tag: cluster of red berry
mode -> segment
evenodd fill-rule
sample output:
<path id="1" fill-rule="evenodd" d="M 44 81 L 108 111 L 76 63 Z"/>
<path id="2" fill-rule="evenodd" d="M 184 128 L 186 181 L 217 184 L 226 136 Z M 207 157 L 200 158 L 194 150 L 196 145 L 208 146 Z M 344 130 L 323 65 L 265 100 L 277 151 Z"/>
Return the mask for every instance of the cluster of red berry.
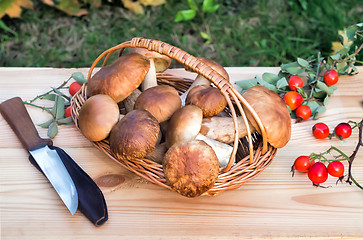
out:
<path id="1" fill-rule="evenodd" d="M 304 83 L 301 77 L 297 76 L 291 76 L 288 81 L 289 89 L 292 90 L 288 92 L 284 95 L 283 99 L 288 106 L 293 112 L 295 109 L 295 113 L 298 121 L 306 120 L 310 118 L 312 113 L 311 108 L 307 105 L 303 104 L 304 100 L 303 96 L 297 91 L 299 88 L 303 88 L 304 84 Z M 332 86 L 336 84 L 338 82 L 339 76 L 337 71 L 333 69 L 326 71 L 323 77 L 324 81 L 327 86 Z"/>
<path id="2" fill-rule="evenodd" d="M 333 149 L 338 150 L 334 147 L 332 147 L 327 151 L 320 154 L 312 154 L 309 156 L 299 156 L 294 162 L 292 167 L 292 171 L 296 170 L 300 172 L 308 173 L 308 177 L 314 185 L 318 185 L 325 182 L 328 178 L 328 174 L 334 177 L 337 177 L 341 180 L 344 176 L 344 166 L 342 162 L 348 160 L 345 158 L 329 160 L 322 155 L 329 153 Z M 350 124 L 343 122 L 338 124 L 335 128 L 333 133 L 330 133 L 329 127 L 324 123 L 320 122 L 315 124 L 312 128 L 312 132 L 314 136 L 318 139 L 324 139 L 328 137 L 331 138 L 335 136 L 341 140 L 345 139 L 350 137 L 352 133 L 352 128 Z M 328 163 L 327 167 L 325 163 Z"/>

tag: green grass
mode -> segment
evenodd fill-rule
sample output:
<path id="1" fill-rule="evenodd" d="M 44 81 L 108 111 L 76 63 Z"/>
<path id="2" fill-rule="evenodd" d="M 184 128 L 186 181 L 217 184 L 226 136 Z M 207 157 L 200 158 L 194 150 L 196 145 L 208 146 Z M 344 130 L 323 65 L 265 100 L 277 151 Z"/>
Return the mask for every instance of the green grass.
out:
<path id="1" fill-rule="evenodd" d="M 96 9 L 92 8 L 88 15 L 80 17 L 72 17 L 46 5 L 37 3 L 34 10 L 24 10 L 21 19 L 2 18 L 3 22 L 17 34 L 0 29 L 0 66 L 39 67 L 89 67 L 97 56 L 106 49 L 137 36 L 156 39 L 169 43 L 186 51 L 195 56 L 202 56 L 211 58 L 225 66 L 278 66 L 283 63 L 294 61 L 297 57 L 306 58 L 321 51 L 323 56 L 328 56 L 331 52 L 331 43 L 338 39 L 338 30 L 353 24 L 363 21 L 363 5 L 360 0 L 346 1 L 329 0 L 314 1 L 270 0 L 248 1 L 229 0 L 223 2 L 216 13 L 199 15 L 191 21 L 177 23 L 173 21 L 177 11 L 188 8 L 186 1 L 171 0 L 161 7 L 148 7 L 144 16 L 136 16 L 118 4 L 104 3 L 101 8 Z M 211 37 L 211 44 L 206 44 L 199 32 L 209 32 Z"/>

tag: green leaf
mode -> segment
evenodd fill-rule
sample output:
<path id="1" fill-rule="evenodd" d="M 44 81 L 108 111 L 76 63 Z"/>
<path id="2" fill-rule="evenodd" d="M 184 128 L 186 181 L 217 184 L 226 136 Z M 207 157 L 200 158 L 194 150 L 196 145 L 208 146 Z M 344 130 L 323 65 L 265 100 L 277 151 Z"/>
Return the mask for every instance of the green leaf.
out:
<path id="1" fill-rule="evenodd" d="M 289 62 L 291 63 L 282 64 L 281 67 L 282 70 L 286 71 L 287 68 L 292 67 L 299 67 L 298 63 L 296 62 Z"/>
<path id="2" fill-rule="evenodd" d="M 206 40 L 209 40 L 210 38 L 210 37 L 207 33 L 203 32 L 200 32 L 201 37 Z"/>
<path id="3" fill-rule="evenodd" d="M 337 91 L 337 86 L 335 85 L 331 86 L 329 88 L 332 93 L 333 94 L 336 89 Z"/>
<path id="4" fill-rule="evenodd" d="M 259 84 L 269 89 L 270 90 L 277 92 L 277 88 L 275 87 L 276 86 L 265 81 L 257 76 L 256 75 L 256 79 Z"/>
<path id="5" fill-rule="evenodd" d="M 55 99 L 55 103 L 53 108 L 55 108 L 55 118 L 56 120 L 60 119 L 64 117 L 64 115 L 65 109 L 64 111 L 65 106 L 65 102 L 63 98 L 57 95 Z"/>
<path id="6" fill-rule="evenodd" d="M 306 105 L 310 107 L 312 114 L 314 114 L 317 109 L 321 106 L 317 101 L 309 101 Z"/>
<path id="7" fill-rule="evenodd" d="M 346 46 L 342 47 L 344 48 L 338 50 L 337 53 L 338 53 L 342 56 L 347 55 L 349 51 L 350 48 Z"/>
<path id="8" fill-rule="evenodd" d="M 299 92 L 300 94 L 303 98 L 307 98 L 307 95 L 302 88 L 298 87 L 297 90 L 298 94 Z"/>
<path id="9" fill-rule="evenodd" d="M 301 68 L 299 64 L 296 62 L 291 62 L 293 63 L 289 63 L 281 65 L 281 69 L 286 72 L 290 73 L 292 75 L 298 75 L 302 74 L 305 70 Z"/>
<path id="10" fill-rule="evenodd" d="M 194 0 L 188 0 L 188 4 L 190 8 L 191 9 L 197 11 L 199 10 L 197 5 Z"/>
<path id="11" fill-rule="evenodd" d="M 323 103 L 325 107 L 328 103 L 329 96 L 327 95 L 324 99 Z"/>
<path id="12" fill-rule="evenodd" d="M 257 81 L 256 78 L 252 78 L 254 79 L 244 80 L 236 81 L 235 84 L 241 88 L 245 90 L 249 88 L 257 85 Z"/>
<path id="13" fill-rule="evenodd" d="M 18 36 L 17 32 L 16 32 L 10 28 L 1 20 L 0 21 L 0 29 L 1 29 L 12 34 L 16 37 Z"/>
<path id="14" fill-rule="evenodd" d="M 190 10 L 184 10 L 178 11 L 176 16 L 174 20 L 175 22 L 186 21 L 192 20 L 195 16 L 196 15 L 196 11 L 192 9 L 188 9 Z"/>
<path id="15" fill-rule="evenodd" d="M 57 123 L 60 125 L 69 125 L 74 124 L 74 122 L 72 118 L 73 117 L 68 117 L 66 118 L 62 118 L 57 120 Z"/>
<path id="16" fill-rule="evenodd" d="M 51 119 L 43 123 L 38 125 L 39 126 L 43 128 L 48 128 L 50 125 L 54 120 L 55 119 Z"/>
<path id="17" fill-rule="evenodd" d="M 299 0 L 299 4 L 300 3 L 302 8 L 304 9 L 302 10 L 307 10 L 307 6 L 308 4 L 306 0 Z"/>
<path id="18" fill-rule="evenodd" d="M 283 78 L 279 79 L 276 84 L 276 86 L 279 90 L 280 89 L 284 88 L 288 86 L 288 82 L 284 76 Z"/>
<path id="19" fill-rule="evenodd" d="M 315 120 L 316 119 L 322 114 L 326 111 L 326 107 L 324 106 L 319 106 L 316 110 L 313 115 L 313 119 Z"/>
<path id="20" fill-rule="evenodd" d="M 56 95 L 57 94 L 48 94 L 42 97 L 41 98 L 41 99 L 55 101 Z"/>
<path id="21" fill-rule="evenodd" d="M 297 58 L 297 61 L 300 66 L 305 68 L 309 68 L 310 66 L 309 67 L 309 62 L 304 59 L 301 58 Z"/>
<path id="22" fill-rule="evenodd" d="M 58 127 L 56 123 L 53 121 L 50 125 L 48 129 L 47 135 L 49 136 L 47 137 L 53 138 L 57 135 L 58 131 Z"/>
<path id="23" fill-rule="evenodd" d="M 328 87 L 325 83 L 321 81 L 317 81 L 316 86 L 316 87 L 325 92 L 329 95 L 330 95 L 335 91 L 332 88 Z"/>
<path id="24" fill-rule="evenodd" d="M 206 13 L 212 13 L 216 11 L 219 7 L 219 4 L 215 4 L 214 1 L 215 0 L 204 0 L 203 2 L 202 11 Z"/>
<path id="25" fill-rule="evenodd" d="M 327 93 L 317 88 L 316 87 L 313 93 L 313 96 L 316 98 L 320 99 L 324 99 L 327 95 Z"/>
<path id="26" fill-rule="evenodd" d="M 277 82 L 280 78 L 280 77 L 275 74 L 269 73 L 265 73 L 262 75 L 262 79 L 267 82 L 271 84 L 276 84 Z"/>
<path id="27" fill-rule="evenodd" d="M 339 62 L 341 63 L 337 63 L 336 67 L 337 65 L 337 69 L 335 69 L 339 72 L 343 72 L 342 71 L 347 65 L 347 63 L 345 62 Z"/>
<path id="28" fill-rule="evenodd" d="M 72 78 L 80 84 L 83 85 L 86 81 L 87 83 L 87 81 L 81 72 L 76 72 L 72 74 Z"/>
<path id="29" fill-rule="evenodd" d="M 356 40 L 356 35 L 357 29 L 355 28 L 349 28 L 346 30 L 346 34 L 349 40 L 354 41 Z"/>
<path id="30" fill-rule="evenodd" d="M 331 55 L 330 58 L 334 60 L 338 60 L 341 59 L 341 56 L 338 52 L 337 54 Z"/>

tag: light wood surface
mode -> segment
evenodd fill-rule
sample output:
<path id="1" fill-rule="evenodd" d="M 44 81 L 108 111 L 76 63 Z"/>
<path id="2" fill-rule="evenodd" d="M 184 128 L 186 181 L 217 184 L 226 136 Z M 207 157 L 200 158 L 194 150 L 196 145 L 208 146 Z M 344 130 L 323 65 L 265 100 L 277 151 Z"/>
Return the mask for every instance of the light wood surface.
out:
<path id="1" fill-rule="evenodd" d="M 311 120 L 292 125 L 292 138 L 286 147 L 280 149 L 269 167 L 257 177 L 236 190 L 226 191 L 215 197 L 206 196 L 193 199 L 188 199 L 168 190 L 147 182 L 114 162 L 98 150 L 82 136 L 74 126 L 62 126 L 54 140 L 54 145 L 61 147 L 98 183 L 105 196 L 109 212 L 109 220 L 102 227 L 95 227 L 79 212 L 71 216 L 47 180 L 28 162 L 28 155 L 3 118 L 0 115 L 0 177 L 1 239 L 226 239 L 259 238 L 356 238 L 363 237 L 363 191 L 354 186 L 343 183 L 335 184 L 335 179 L 330 177 L 326 184 L 329 188 L 314 188 L 305 173 L 291 176 L 290 168 L 296 157 L 324 151 L 332 145 L 336 146 L 350 155 L 358 141 L 358 131 L 354 131 L 349 140 L 340 141 L 336 139 L 316 140 L 311 133 L 311 128 L 316 121 Z M 19 95 L 23 100 L 29 100 L 59 85 L 70 77 L 73 72 L 80 71 L 86 75 L 87 69 L 17 68 L 0 68 L 0 102 Z M 326 111 L 318 121 L 324 122 L 331 128 L 343 121 L 359 121 L 363 116 L 363 68 L 359 67 L 360 75 L 341 77 L 336 91 L 330 99 Z M 265 72 L 277 73 L 279 68 L 227 68 L 232 82 L 252 78 Z M 355 160 L 353 171 L 356 180 L 363 184 L 363 148 Z M 34 122 L 38 125 L 48 119 L 48 115 L 35 107 L 27 107 Z M 172 69 L 167 71 L 177 76 L 194 77 L 193 73 L 187 73 L 181 69 Z M 37 128 L 41 136 L 46 138 L 46 129 Z"/>

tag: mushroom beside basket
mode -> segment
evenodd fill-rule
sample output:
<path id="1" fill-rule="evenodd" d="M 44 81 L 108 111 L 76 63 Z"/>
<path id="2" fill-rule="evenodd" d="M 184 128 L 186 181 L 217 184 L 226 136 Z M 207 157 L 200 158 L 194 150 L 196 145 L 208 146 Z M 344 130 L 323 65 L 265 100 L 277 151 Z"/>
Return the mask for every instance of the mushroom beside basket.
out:
<path id="1" fill-rule="evenodd" d="M 105 51 L 96 59 L 89 70 L 88 79 L 79 92 L 74 95 L 71 102 L 72 110 L 72 116 L 76 126 L 79 130 L 79 114 L 82 106 L 89 97 L 87 93 L 89 81 L 92 77 L 93 70 L 100 60 L 104 58 L 102 67 L 106 67 L 110 56 L 117 51 L 121 57 L 126 48 L 143 48 L 167 56 L 181 64 L 187 69 L 207 79 L 217 88 L 227 101 L 227 105 L 223 111 L 228 116 L 233 127 L 233 138 L 229 145 L 232 149 L 229 159 L 225 165 L 218 168 L 218 175 L 212 186 L 199 195 L 207 195 L 214 196 L 224 191 L 238 188 L 246 182 L 254 178 L 266 168 L 270 164 L 276 153 L 277 149 L 269 143 L 268 134 L 269 129 L 267 129 L 264 122 L 248 101 L 236 90 L 225 76 L 205 62 L 172 45 L 156 40 L 140 38 L 134 38 L 130 41 L 124 42 Z M 145 157 L 125 158 L 119 157 L 111 152 L 109 137 L 100 141 L 91 141 L 95 146 L 106 154 L 112 159 L 126 168 L 149 181 L 153 183 L 177 192 L 169 183 L 166 178 L 164 172 L 163 164 L 156 162 Z M 191 85 L 194 80 L 179 78 L 166 73 L 157 73 L 157 85 L 166 85 L 174 87 L 181 96 Z M 246 126 L 245 130 L 247 135 L 243 138 L 239 138 L 239 125 L 242 122 Z M 286 125 L 288 137 L 284 144 L 290 139 L 290 123 Z M 249 124 L 253 118 L 254 126 Z M 290 118 L 287 111 L 287 115 L 290 122 Z M 182 195 L 189 197 L 194 197 L 183 194 Z M 273 131 L 279 131 L 278 128 Z M 256 129 L 259 131 L 252 131 Z"/>

